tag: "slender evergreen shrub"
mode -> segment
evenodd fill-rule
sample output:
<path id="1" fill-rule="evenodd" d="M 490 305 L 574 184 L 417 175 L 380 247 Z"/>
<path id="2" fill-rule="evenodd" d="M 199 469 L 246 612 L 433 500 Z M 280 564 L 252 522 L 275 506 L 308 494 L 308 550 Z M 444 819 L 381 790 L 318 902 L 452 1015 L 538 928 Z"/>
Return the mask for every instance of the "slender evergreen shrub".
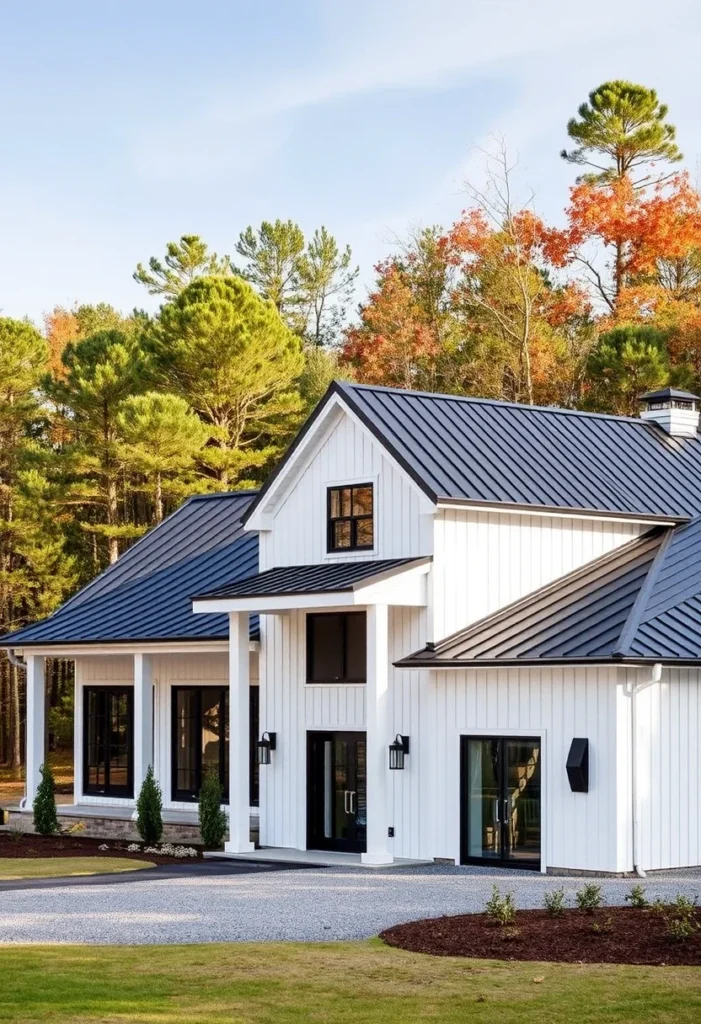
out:
<path id="1" fill-rule="evenodd" d="M 40 767 L 41 779 L 33 803 L 33 820 L 35 831 L 42 835 L 55 835 L 59 830 L 55 797 L 55 785 L 53 773 L 50 765 L 44 764 Z"/>
<path id="2" fill-rule="evenodd" d="M 217 771 L 210 767 L 205 774 L 201 788 L 198 808 L 200 833 L 204 846 L 208 848 L 216 848 L 221 846 L 224 840 L 228 826 L 227 816 L 221 807 L 222 797 L 222 789 Z"/>
<path id="3" fill-rule="evenodd" d="M 149 766 L 137 800 L 137 828 L 144 842 L 149 845 L 154 845 L 160 842 L 163 834 L 162 807 L 162 795 L 160 787 L 155 778 L 152 766 Z"/>

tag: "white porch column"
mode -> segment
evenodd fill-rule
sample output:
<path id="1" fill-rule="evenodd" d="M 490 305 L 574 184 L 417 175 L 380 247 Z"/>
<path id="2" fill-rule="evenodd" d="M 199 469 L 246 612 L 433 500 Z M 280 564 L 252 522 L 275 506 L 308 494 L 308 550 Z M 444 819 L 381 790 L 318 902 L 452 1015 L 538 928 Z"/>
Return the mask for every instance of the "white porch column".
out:
<path id="1" fill-rule="evenodd" d="M 134 659 L 134 797 L 138 796 L 149 766 L 153 764 L 153 688 L 152 655 L 136 653 Z"/>
<path id="2" fill-rule="evenodd" d="M 229 652 L 229 817 L 230 830 L 229 840 L 225 845 L 226 852 L 241 853 L 253 850 L 254 846 L 250 839 L 249 794 L 249 755 L 250 747 L 249 724 L 249 613 L 235 613 L 230 613 Z"/>
<path id="3" fill-rule="evenodd" d="M 367 673 L 366 696 L 367 750 L 367 852 L 361 855 L 363 863 L 374 865 L 393 863 L 393 855 L 390 849 L 388 835 L 389 820 L 388 815 L 388 754 L 390 721 L 389 717 L 388 606 L 380 604 L 367 607 Z"/>
<path id="4" fill-rule="evenodd" d="M 26 659 L 26 805 L 31 808 L 40 780 L 40 768 L 45 759 L 45 657 L 27 654 Z"/>

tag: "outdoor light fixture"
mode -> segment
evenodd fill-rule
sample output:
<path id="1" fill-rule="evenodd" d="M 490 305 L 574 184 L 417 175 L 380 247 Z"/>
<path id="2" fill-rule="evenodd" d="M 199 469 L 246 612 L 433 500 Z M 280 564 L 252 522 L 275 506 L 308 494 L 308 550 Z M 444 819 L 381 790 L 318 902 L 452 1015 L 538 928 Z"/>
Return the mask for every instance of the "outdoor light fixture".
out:
<path id="1" fill-rule="evenodd" d="M 403 770 L 405 765 L 405 756 L 409 754 L 409 736 L 397 734 L 394 742 L 389 745 L 389 768 L 392 770 Z"/>
<path id="2" fill-rule="evenodd" d="M 257 743 L 257 763 L 260 765 L 267 765 L 271 763 L 271 751 L 276 749 L 276 732 L 264 732 L 261 738 Z"/>

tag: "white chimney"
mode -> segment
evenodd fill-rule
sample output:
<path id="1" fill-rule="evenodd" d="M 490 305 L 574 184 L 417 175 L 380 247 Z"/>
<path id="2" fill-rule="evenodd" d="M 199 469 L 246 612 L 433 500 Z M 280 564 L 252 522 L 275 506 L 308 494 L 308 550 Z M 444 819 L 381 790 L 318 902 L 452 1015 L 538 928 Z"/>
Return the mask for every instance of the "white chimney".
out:
<path id="1" fill-rule="evenodd" d="M 644 406 L 641 416 L 643 420 L 656 423 L 672 436 L 687 437 L 696 437 L 699 427 L 699 417 L 698 404 L 701 400 L 698 396 L 682 390 L 669 387 L 641 396 L 640 400 Z"/>

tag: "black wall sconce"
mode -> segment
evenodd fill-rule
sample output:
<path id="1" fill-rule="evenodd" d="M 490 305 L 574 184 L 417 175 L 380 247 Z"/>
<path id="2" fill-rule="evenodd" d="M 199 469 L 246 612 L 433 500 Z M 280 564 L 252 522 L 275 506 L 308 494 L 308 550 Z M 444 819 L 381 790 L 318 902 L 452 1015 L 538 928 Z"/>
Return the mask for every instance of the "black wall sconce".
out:
<path id="1" fill-rule="evenodd" d="M 276 732 L 264 732 L 261 738 L 257 743 L 257 763 L 260 765 L 267 765 L 271 763 L 271 751 L 276 749 Z"/>
<path id="2" fill-rule="evenodd" d="M 566 763 L 566 769 L 570 786 L 572 792 L 580 792 L 585 793 L 589 791 L 589 740 L 585 738 L 573 738 Z"/>
<path id="3" fill-rule="evenodd" d="M 404 770 L 404 764 L 405 756 L 409 754 L 410 745 L 408 736 L 397 734 L 395 741 L 389 745 L 389 768 L 392 770 Z"/>

